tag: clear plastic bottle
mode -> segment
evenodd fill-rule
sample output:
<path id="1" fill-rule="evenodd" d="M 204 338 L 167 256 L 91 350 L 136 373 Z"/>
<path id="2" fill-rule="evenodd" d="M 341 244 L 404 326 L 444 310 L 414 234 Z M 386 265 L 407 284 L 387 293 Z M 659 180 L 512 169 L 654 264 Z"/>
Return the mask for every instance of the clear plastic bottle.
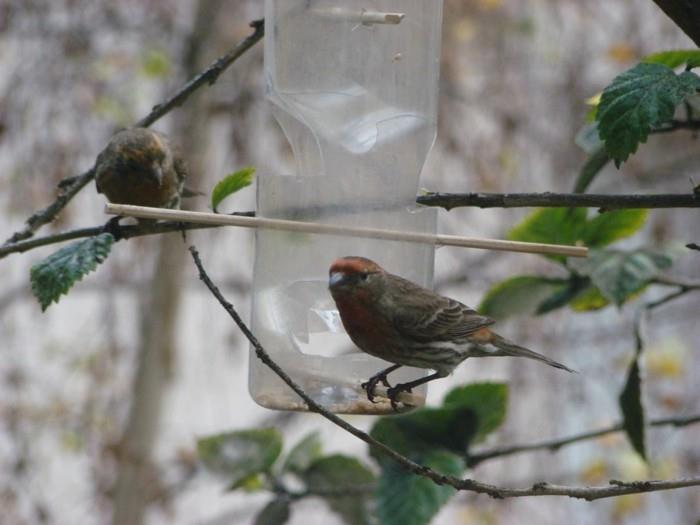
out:
<path id="1" fill-rule="evenodd" d="M 304 221 L 433 233 L 436 229 L 436 211 L 414 207 L 420 172 L 435 138 L 442 0 L 266 0 L 265 70 L 268 95 L 275 116 L 293 148 L 297 172 L 295 176 L 259 176 L 257 209 L 260 216 Z M 327 288 L 328 268 L 336 257 L 358 254 L 375 260 L 388 270 L 427 286 L 432 285 L 434 246 L 413 243 L 257 230 L 252 319 L 252 329 L 273 358 L 318 402 L 337 413 L 385 413 L 392 410 L 388 400 L 370 404 L 359 384 L 390 364 L 358 351 L 345 333 Z M 305 410 L 302 401 L 252 354 L 250 370 L 250 393 L 256 402 L 271 409 Z M 389 376 L 393 384 L 421 377 L 426 371 L 404 367 Z M 424 403 L 425 387 L 414 391 L 415 406 Z"/>

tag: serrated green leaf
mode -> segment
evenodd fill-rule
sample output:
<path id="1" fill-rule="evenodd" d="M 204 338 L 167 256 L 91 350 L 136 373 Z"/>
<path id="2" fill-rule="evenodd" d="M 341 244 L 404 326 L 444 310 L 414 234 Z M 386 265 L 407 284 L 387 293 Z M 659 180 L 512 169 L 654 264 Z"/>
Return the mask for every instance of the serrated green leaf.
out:
<path id="1" fill-rule="evenodd" d="M 223 433 L 199 439 L 197 443 L 198 456 L 204 465 L 213 472 L 230 480 L 230 490 L 241 487 L 257 474 L 267 472 L 280 454 L 282 447 L 282 437 L 278 430 L 272 428 L 234 431 Z"/>
<path id="2" fill-rule="evenodd" d="M 432 519 L 455 492 L 454 487 L 437 485 L 429 479 L 411 473 L 393 463 L 387 465 L 382 470 L 378 483 L 376 493 L 377 514 L 381 525 L 425 525 Z M 464 469 L 464 462 L 460 457 L 449 452 L 438 450 L 427 451 L 421 463 L 441 473 L 454 476 L 460 476 Z"/>
<path id="3" fill-rule="evenodd" d="M 66 294 L 75 283 L 79 281 L 87 274 L 96 269 L 96 267 L 106 259 L 110 252 L 115 237 L 108 233 L 105 233 L 72 243 L 62 248 L 42 261 L 33 265 L 30 271 L 31 290 L 39 302 L 43 312 L 53 302 L 58 302 L 61 295 Z"/>
<path id="4" fill-rule="evenodd" d="M 471 442 L 476 443 L 481 441 L 503 423 L 506 414 L 508 397 L 508 385 L 504 383 L 484 382 L 486 383 L 474 383 L 452 389 L 444 398 L 442 406 L 447 409 L 453 409 L 458 408 L 463 409 L 468 408 L 474 411 L 477 417 L 477 429 Z"/>
<path id="5" fill-rule="evenodd" d="M 645 223 L 648 214 L 646 209 L 626 209 L 610 211 L 605 213 L 599 214 L 587 222 L 583 231 L 583 238 L 584 244 L 590 248 L 598 248 L 606 246 L 617 240 L 628 237 L 637 232 Z"/>
<path id="6" fill-rule="evenodd" d="M 587 260 L 577 263 L 578 269 L 583 275 L 588 275 L 593 283 L 600 291 L 605 298 L 619 306 L 636 293 L 640 292 L 659 271 L 669 268 L 672 262 L 670 258 L 662 254 L 658 254 L 642 250 L 631 251 L 609 250 L 591 251 Z"/>
<path id="7" fill-rule="evenodd" d="M 540 276 L 515 276 L 496 284 L 487 292 L 478 308 L 479 313 L 498 319 L 504 319 L 513 315 L 530 315 L 536 312 L 538 307 L 543 300 L 566 286 L 568 281 L 564 279 L 553 279 Z"/>
<path id="8" fill-rule="evenodd" d="M 700 85 L 700 77 L 691 72 L 686 71 L 678 75 L 670 68 L 664 65 L 652 63 L 641 63 L 618 76 L 603 92 L 596 117 L 599 124 L 599 132 L 608 152 L 618 166 L 637 150 L 638 145 L 645 142 L 652 128 L 671 120 L 677 105 L 688 95 L 695 93 Z"/>
<path id="9" fill-rule="evenodd" d="M 302 476 L 310 491 L 320 491 L 332 489 L 337 493 L 326 496 L 322 496 L 333 511 L 340 515 L 345 523 L 349 525 L 367 525 L 371 524 L 370 513 L 370 494 L 375 482 L 375 475 L 356 458 L 338 454 L 320 458 L 313 462 L 305 471 Z"/>
<path id="10" fill-rule="evenodd" d="M 260 512 L 256 517 L 254 525 L 284 525 L 290 519 L 290 508 L 291 502 L 289 498 L 281 496 L 269 502 Z"/>
<path id="11" fill-rule="evenodd" d="M 517 241 L 572 245 L 581 239 L 581 234 L 585 225 L 587 212 L 585 208 L 541 208 L 532 212 L 508 233 L 508 239 Z M 566 258 L 561 256 L 546 256 L 561 262 Z"/>
<path id="12" fill-rule="evenodd" d="M 315 431 L 308 434 L 297 443 L 292 449 L 288 455 L 283 467 L 283 471 L 293 472 L 298 474 L 303 472 L 316 460 L 322 456 L 322 445 L 319 432 Z"/>
<path id="13" fill-rule="evenodd" d="M 668 67 L 674 69 L 682 65 L 686 65 L 690 68 L 700 67 L 700 50 L 696 49 L 687 49 L 685 50 L 672 50 L 659 52 L 650 54 L 642 58 L 642 62 L 660 64 Z"/>
<path id="14" fill-rule="evenodd" d="M 213 211 L 216 212 L 219 205 L 224 199 L 236 192 L 250 185 L 252 182 L 255 171 L 255 167 L 246 167 L 228 175 L 217 183 L 212 191 L 211 198 L 211 206 Z"/>
<path id="15" fill-rule="evenodd" d="M 639 357 L 636 356 L 630 367 L 625 385 L 619 397 L 619 404 L 622 412 L 623 420 L 623 427 L 634 449 L 639 453 L 642 458 L 646 460 L 645 435 L 645 419 L 641 396 L 641 380 L 639 364 Z"/>

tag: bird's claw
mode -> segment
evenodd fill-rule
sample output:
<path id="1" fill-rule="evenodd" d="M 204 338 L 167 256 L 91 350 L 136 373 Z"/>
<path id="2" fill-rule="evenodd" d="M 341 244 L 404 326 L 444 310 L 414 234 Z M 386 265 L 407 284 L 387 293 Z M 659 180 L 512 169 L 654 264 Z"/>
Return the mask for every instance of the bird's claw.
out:
<path id="1" fill-rule="evenodd" d="M 383 373 L 374 375 L 367 381 L 360 384 L 361 388 L 367 393 L 367 397 L 370 402 L 375 403 L 374 397 L 374 391 L 378 383 L 382 382 L 381 383 L 388 388 L 392 387 L 391 386 L 387 379 L 387 374 Z"/>
<path id="2" fill-rule="evenodd" d="M 398 384 L 394 387 L 390 387 L 387 391 L 387 396 L 390 401 L 392 408 L 395 412 L 398 412 L 398 395 L 402 392 L 412 393 L 412 388 L 405 383 L 403 384 Z"/>

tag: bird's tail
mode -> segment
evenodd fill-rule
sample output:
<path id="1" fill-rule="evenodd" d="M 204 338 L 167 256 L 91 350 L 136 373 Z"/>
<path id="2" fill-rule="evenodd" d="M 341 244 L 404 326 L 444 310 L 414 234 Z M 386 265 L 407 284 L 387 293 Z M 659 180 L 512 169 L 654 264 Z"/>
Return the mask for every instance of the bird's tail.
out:
<path id="1" fill-rule="evenodd" d="M 541 361 L 553 367 L 573 373 L 577 373 L 575 370 L 571 369 L 564 365 L 538 353 L 518 345 L 506 339 L 495 333 L 491 332 L 492 337 L 490 339 L 489 343 L 499 349 L 498 355 L 530 358 L 536 360 Z"/>

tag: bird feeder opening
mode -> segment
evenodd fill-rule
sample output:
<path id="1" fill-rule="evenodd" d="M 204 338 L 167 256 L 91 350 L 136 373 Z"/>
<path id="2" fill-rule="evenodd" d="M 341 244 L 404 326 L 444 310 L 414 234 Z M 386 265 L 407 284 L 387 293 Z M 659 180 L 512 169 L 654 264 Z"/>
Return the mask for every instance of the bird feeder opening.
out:
<path id="1" fill-rule="evenodd" d="M 266 0 L 265 70 L 267 95 L 275 115 L 292 147 L 296 168 L 295 175 L 263 175 L 258 178 L 257 209 L 259 216 L 309 222 L 430 233 L 436 232 L 436 210 L 415 208 L 420 172 L 435 139 L 437 106 L 442 0 L 387 0 L 377 1 L 341 0 Z M 276 362 L 316 401 L 336 413 L 379 414 L 393 412 L 390 402 L 379 392 L 373 404 L 360 384 L 390 364 L 360 351 L 346 335 L 328 287 L 328 269 L 334 259 L 352 254 L 373 259 L 384 267 L 428 288 L 432 285 L 434 245 L 409 242 L 260 230 L 256 234 L 252 329 Z M 250 370 L 250 394 L 258 404 L 273 409 L 306 410 L 298 396 L 252 354 Z M 393 385 L 423 377 L 427 371 L 403 366 L 389 377 Z M 423 405 L 427 389 L 420 387 L 401 398 L 400 410 Z"/>

